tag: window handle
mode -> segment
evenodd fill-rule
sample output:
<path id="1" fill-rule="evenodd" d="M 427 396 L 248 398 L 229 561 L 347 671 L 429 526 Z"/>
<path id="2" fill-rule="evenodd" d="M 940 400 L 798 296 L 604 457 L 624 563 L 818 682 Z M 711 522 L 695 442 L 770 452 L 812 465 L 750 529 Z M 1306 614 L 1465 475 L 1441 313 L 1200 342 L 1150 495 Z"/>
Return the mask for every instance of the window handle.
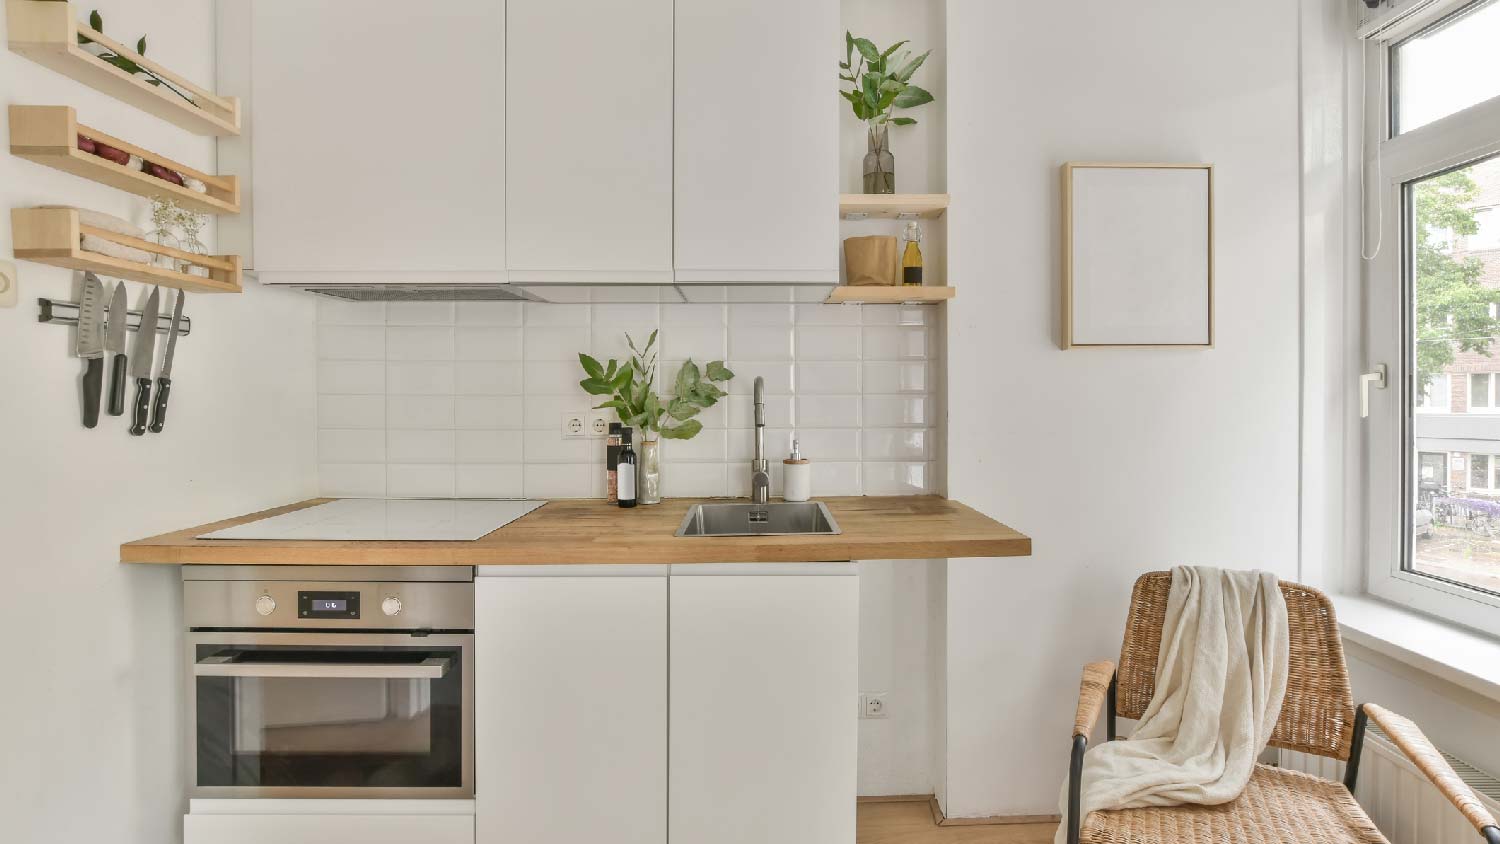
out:
<path id="1" fill-rule="evenodd" d="M 1360 412 L 1361 418 L 1368 418 L 1370 414 L 1369 408 L 1370 394 L 1370 388 L 1372 384 L 1381 389 L 1385 389 L 1387 385 L 1387 368 L 1385 364 L 1376 364 L 1375 371 L 1362 374 L 1360 378 Z"/>

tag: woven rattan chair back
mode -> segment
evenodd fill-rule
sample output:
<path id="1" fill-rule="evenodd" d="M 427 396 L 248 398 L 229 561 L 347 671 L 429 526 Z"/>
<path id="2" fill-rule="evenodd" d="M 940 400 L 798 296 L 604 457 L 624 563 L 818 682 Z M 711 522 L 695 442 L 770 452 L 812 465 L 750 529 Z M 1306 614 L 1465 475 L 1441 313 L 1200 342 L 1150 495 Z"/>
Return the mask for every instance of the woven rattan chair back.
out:
<path id="1" fill-rule="evenodd" d="M 1343 760 L 1349 758 L 1355 714 L 1340 637 L 1332 607 L 1327 597 L 1316 589 L 1284 581 L 1279 584 L 1287 604 L 1290 641 L 1288 683 L 1282 709 L 1270 742 L 1271 746 Z M 1140 719 L 1152 696 L 1171 579 L 1171 572 L 1155 572 L 1142 575 L 1134 585 L 1117 676 L 1116 713 L 1123 718 Z"/>

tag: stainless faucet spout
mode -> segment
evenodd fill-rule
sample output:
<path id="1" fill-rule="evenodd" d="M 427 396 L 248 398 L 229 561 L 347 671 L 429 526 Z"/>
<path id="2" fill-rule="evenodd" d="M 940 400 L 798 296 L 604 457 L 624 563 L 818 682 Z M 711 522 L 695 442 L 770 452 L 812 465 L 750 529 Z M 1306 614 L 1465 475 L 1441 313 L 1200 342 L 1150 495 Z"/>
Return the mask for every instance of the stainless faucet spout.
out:
<path id="1" fill-rule="evenodd" d="M 759 504 L 767 503 L 769 496 L 769 465 L 765 456 L 764 443 L 764 377 L 756 376 L 753 387 L 755 449 L 751 467 L 751 502 Z"/>

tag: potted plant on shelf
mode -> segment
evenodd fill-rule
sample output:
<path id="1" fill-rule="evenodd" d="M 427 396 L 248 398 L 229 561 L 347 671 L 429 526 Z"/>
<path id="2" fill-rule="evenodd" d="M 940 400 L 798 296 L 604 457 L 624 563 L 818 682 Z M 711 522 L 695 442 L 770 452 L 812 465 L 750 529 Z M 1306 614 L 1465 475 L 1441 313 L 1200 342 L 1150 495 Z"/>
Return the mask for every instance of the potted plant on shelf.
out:
<path id="1" fill-rule="evenodd" d="M 933 101 L 933 94 L 909 81 L 930 54 L 931 49 L 913 58 L 908 50 L 897 51 L 908 42 L 903 40 L 881 51 L 870 39 L 854 37 L 846 30 L 846 58 L 840 65 L 840 80 L 852 84 L 852 90 L 840 90 L 841 95 L 849 101 L 855 116 L 867 124 L 867 151 L 863 167 L 863 191 L 867 194 L 894 194 L 894 158 L 889 148 L 888 133 L 890 124 L 911 125 L 917 123 L 914 118 L 893 116 L 895 109 L 910 109 Z"/>
<path id="2" fill-rule="evenodd" d="M 605 364 L 582 352 L 578 356 L 586 376 L 579 384 L 590 395 L 611 397 L 595 408 L 613 408 L 622 424 L 641 431 L 637 499 L 642 505 L 661 503 L 660 438 L 691 439 L 702 430 L 702 422 L 695 418 L 701 411 L 713 407 L 726 393 L 718 386 L 735 377 L 722 361 L 711 361 L 702 372 L 690 357 L 684 362 L 675 379 L 675 395 L 664 401 L 655 391 L 658 357 L 655 345 L 659 331 L 652 331 L 643 349 L 638 349 L 629 333 L 625 335 L 633 356 L 622 364 L 612 358 Z"/>

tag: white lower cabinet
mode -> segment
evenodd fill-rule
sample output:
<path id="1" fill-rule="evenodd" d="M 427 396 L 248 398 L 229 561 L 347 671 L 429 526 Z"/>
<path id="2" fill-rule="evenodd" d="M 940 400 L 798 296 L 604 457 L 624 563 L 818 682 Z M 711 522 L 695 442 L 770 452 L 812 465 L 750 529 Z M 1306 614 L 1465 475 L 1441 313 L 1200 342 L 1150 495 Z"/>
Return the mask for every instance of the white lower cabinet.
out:
<path id="1" fill-rule="evenodd" d="M 858 582 L 852 563 L 691 566 L 481 567 L 476 583 L 476 827 L 478 844 L 616 844 L 854 844 L 856 799 Z"/>
<path id="2" fill-rule="evenodd" d="M 767 575 L 717 574 L 704 565 L 704 575 L 672 576 L 670 603 L 670 770 L 669 839 L 673 844 L 826 844 L 855 841 L 857 733 L 858 581 L 851 566 L 807 567 L 838 574 Z"/>
<path id="3" fill-rule="evenodd" d="M 422 805 L 433 801 L 404 801 L 250 800 L 228 801 L 212 800 L 204 804 L 218 804 L 216 808 L 203 809 L 196 800 L 184 820 L 184 843 L 191 844 L 328 844 L 332 842 L 358 842 L 362 844 L 472 844 L 475 840 L 475 814 L 469 801 L 440 801 L 446 805 L 441 809 Z"/>
<path id="4" fill-rule="evenodd" d="M 487 844 L 563 844 L 663 844 L 666 840 L 667 770 L 667 579 L 664 566 L 659 574 L 643 576 L 505 576 L 476 578 L 476 793 L 478 841 Z"/>

